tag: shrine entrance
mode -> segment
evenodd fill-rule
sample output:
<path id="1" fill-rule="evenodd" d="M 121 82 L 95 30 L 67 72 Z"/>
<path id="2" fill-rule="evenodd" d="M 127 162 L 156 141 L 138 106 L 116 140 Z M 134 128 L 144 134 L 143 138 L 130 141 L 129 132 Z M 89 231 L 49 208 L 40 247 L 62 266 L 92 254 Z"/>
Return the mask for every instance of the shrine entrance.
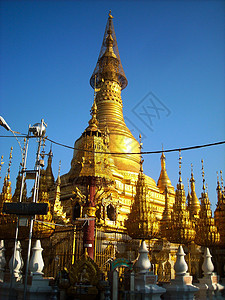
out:
<path id="1" fill-rule="evenodd" d="M 112 291 L 111 290 L 112 300 L 118 300 L 129 299 L 130 291 L 133 290 L 134 286 L 134 281 L 132 275 L 132 266 L 133 266 L 132 262 L 125 258 L 118 258 L 111 262 L 111 269 L 110 276 L 109 280 L 111 281 Z"/>

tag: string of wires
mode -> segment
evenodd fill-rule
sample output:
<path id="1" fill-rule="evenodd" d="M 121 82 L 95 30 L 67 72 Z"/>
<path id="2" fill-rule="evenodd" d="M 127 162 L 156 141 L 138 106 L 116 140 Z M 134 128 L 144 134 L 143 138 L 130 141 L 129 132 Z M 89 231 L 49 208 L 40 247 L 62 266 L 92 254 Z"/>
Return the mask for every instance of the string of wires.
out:
<path id="1" fill-rule="evenodd" d="M 127 153 L 128 152 L 110 152 L 96 151 L 78 148 L 74 147 L 58 142 L 55 141 L 47 137 L 45 139 L 52 143 L 62 147 L 74 150 L 81 150 L 87 152 L 106 154 L 126 155 L 131 155 L 144 154 L 142 155 L 149 154 L 158 154 L 163 152 L 166 153 L 171 152 L 184 151 L 197 149 L 215 146 L 225 144 L 225 141 L 222 141 L 211 143 L 199 145 L 190 146 L 186 147 L 182 147 L 169 149 L 152 151 L 131 152 Z M 13 136 L 0 136 L 0 138 L 7 138 L 7 137 L 11 138 Z M 16 136 L 19 137 L 24 138 L 25 136 L 26 135 L 22 135 L 20 136 Z"/>

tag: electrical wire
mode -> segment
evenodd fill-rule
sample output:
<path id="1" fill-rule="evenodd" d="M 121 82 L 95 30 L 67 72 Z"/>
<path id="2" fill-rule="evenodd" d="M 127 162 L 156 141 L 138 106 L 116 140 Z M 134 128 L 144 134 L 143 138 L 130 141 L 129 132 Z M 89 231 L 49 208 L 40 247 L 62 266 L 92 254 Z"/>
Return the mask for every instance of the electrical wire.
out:
<path id="1" fill-rule="evenodd" d="M 129 152 L 107 152 L 95 151 L 79 148 L 74 147 L 58 142 L 55 141 L 47 137 L 46 140 L 47 140 L 52 143 L 62 147 L 74 150 L 78 150 L 86 152 L 97 153 L 102 154 L 121 155 L 135 155 L 144 154 L 142 155 L 151 154 L 158 154 L 163 152 L 166 153 L 171 152 L 184 151 L 198 149 L 203 148 L 220 145 L 225 144 L 225 141 L 222 141 L 211 143 L 201 145 L 197 145 L 185 147 L 175 148 L 164 150 L 149 151 L 133 152 L 127 153 Z M 14 138 L 14 136 L 0 136 L 0 138 Z M 17 135 L 17 137 L 22 138 L 24 138 L 24 135 L 20 136 Z"/>
<path id="2" fill-rule="evenodd" d="M 72 147 L 58 142 L 56 142 L 48 138 L 46 139 L 51 142 L 60 146 L 75 150 L 80 150 L 88 152 L 96 153 L 109 154 L 128 155 L 147 154 L 156 154 L 164 152 L 164 153 L 168 152 L 183 151 L 196 149 L 214 146 L 218 145 L 225 144 L 225 141 L 216 142 L 207 144 L 191 146 L 187 147 L 183 147 L 170 149 L 166 150 L 149 151 L 133 152 L 129 153 L 123 152 L 106 152 L 94 151 Z"/>

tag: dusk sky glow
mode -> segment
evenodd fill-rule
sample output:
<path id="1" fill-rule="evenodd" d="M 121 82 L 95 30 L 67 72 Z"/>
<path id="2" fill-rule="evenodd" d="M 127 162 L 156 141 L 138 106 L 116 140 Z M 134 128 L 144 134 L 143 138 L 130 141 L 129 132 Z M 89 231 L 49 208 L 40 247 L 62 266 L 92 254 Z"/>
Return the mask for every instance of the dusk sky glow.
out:
<path id="1" fill-rule="evenodd" d="M 122 92 L 122 96 L 125 121 L 128 127 L 137 139 L 141 131 L 143 138 L 143 151 L 154 151 L 162 148 L 167 149 L 212 143 L 225 140 L 225 47 L 224 38 L 225 34 L 224 1 L 171 1 L 0 1 L 0 113 L 13 130 L 27 134 L 28 125 L 40 122 L 42 117 L 48 125 L 47 136 L 53 140 L 71 146 L 87 127 L 94 93 L 89 81 L 96 64 L 101 46 L 109 10 L 112 9 L 113 21 L 121 60 L 129 84 Z M 201 166 L 201 159 L 204 159 L 205 177 L 209 191 L 209 197 L 214 212 L 217 199 L 216 192 L 217 179 L 216 172 L 222 170 L 225 178 L 225 145 L 223 145 L 182 152 L 182 178 L 187 195 L 187 180 L 190 176 L 192 162 L 196 184 L 196 193 L 199 198 L 202 189 Z M 4 156 L 0 182 L 0 190 L 6 173 L 11 144 L 14 148 L 11 170 L 11 177 L 13 192 L 21 158 L 20 149 L 15 138 L 0 137 L 0 155 Z M 73 151 L 53 144 L 53 171 L 56 179 L 59 162 L 61 160 L 61 175 L 69 172 Z M 144 172 L 157 182 L 160 172 L 160 154 L 144 155 Z M 178 152 L 166 154 L 166 164 L 169 177 L 175 189 L 178 181 Z M 37 143 L 33 139 L 29 146 L 28 168 L 33 168 Z M 12 135 L 0 126 L 0 136 Z M 46 141 L 46 153 L 50 148 L 50 143 Z"/>

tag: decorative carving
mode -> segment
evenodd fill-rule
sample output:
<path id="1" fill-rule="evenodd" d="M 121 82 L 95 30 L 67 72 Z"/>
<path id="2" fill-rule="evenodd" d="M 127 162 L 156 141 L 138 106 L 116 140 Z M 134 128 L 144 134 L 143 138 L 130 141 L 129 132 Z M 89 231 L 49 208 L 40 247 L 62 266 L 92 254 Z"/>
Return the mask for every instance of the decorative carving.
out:
<path id="1" fill-rule="evenodd" d="M 70 271 L 69 274 L 70 281 L 72 286 L 79 285 L 79 284 L 84 285 L 88 285 L 97 286 L 100 279 L 100 271 L 96 263 L 88 256 L 86 252 L 85 252 L 81 258 L 73 265 L 72 266 Z"/>

